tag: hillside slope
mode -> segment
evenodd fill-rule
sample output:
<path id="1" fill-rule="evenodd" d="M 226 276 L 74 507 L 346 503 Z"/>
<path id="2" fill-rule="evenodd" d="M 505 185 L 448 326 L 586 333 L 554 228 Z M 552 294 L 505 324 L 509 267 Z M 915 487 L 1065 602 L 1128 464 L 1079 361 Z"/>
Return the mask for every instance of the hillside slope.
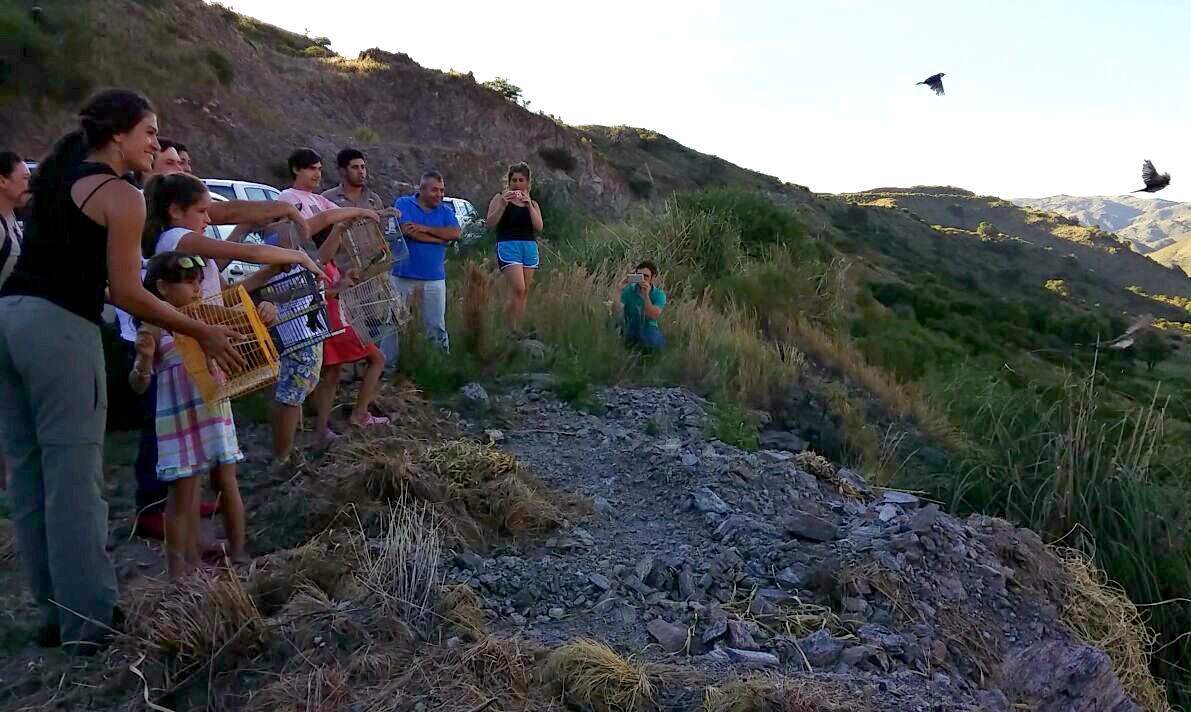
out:
<path id="1" fill-rule="evenodd" d="M 594 127 L 578 130 L 526 109 L 477 83 L 472 75 L 423 68 L 405 54 L 370 49 L 353 60 L 335 56 L 315 41 L 198 0 L 42 2 L 48 20 L 38 26 L 23 0 L 0 0 L 0 26 L 14 29 L 0 53 L 0 130 L 5 146 L 35 157 L 45 152 L 55 138 L 72 125 L 72 114 L 91 88 L 107 85 L 131 86 L 147 93 L 159 110 L 163 135 L 186 142 L 202 175 L 286 183 L 285 157 L 293 147 L 310 145 L 328 159 L 346 144 L 367 150 L 374 187 L 383 194 L 395 194 L 398 182 L 413 182 L 424 169 L 434 166 L 446 174 L 449 193 L 484 202 L 496 190 L 509 161 L 528 160 L 543 181 L 565 185 L 591 209 L 618 212 L 632 200 L 702 185 L 732 185 L 747 188 L 782 189 L 778 180 L 690 150 L 654 133 L 633 130 L 634 141 L 618 140 L 619 130 Z M 649 136 L 648 146 L 666 145 L 664 153 L 640 149 L 636 137 Z"/>
<path id="2" fill-rule="evenodd" d="M 850 202 L 870 206 L 904 208 L 930 224 L 974 233 L 986 222 L 998 233 L 1014 238 L 1028 251 L 1028 257 L 1015 261 L 1015 266 L 1038 280 L 1036 284 L 1052 279 L 1081 282 L 1089 286 L 1087 304 L 1109 306 L 1127 311 L 1154 309 L 1168 313 L 1172 319 L 1185 319 L 1186 311 L 1163 309 L 1161 304 L 1140 302 L 1131 293 L 1130 286 L 1152 294 L 1191 297 L 1191 284 L 1182 273 L 1165 267 L 1130 249 L 1128 241 L 1099 228 L 1080 225 L 1075 220 L 1037 209 L 1017 206 L 1008 201 L 951 187 L 915 187 L 910 189 L 886 188 L 842 196 Z"/>
<path id="3" fill-rule="evenodd" d="M 1132 241 L 1140 253 L 1147 254 L 1181 242 L 1191 233 L 1191 204 L 1158 199 L 1147 199 L 1129 195 L 1113 196 L 1074 196 L 1061 195 L 1034 199 L 1014 199 L 1015 204 L 1058 214 L 1078 220 L 1083 225 L 1099 227 Z"/>

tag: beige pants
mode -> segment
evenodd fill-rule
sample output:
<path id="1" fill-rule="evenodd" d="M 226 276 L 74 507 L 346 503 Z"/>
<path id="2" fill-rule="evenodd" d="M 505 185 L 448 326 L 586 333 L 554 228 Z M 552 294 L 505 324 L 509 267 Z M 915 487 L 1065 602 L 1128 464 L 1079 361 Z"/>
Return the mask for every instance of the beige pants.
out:
<path id="1" fill-rule="evenodd" d="M 109 625 L 117 598 L 117 580 L 107 549 L 108 507 L 103 497 L 102 449 L 107 411 L 106 380 L 99 326 L 45 300 L 29 296 L 0 297 L 0 445 L 7 463 L 9 505 L 15 526 L 19 553 L 36 603 L 42 608 L 45 623 L 59 623 L 64 646 L 73 641 L 96 641 L 104 630 L 87 619 Z"/>

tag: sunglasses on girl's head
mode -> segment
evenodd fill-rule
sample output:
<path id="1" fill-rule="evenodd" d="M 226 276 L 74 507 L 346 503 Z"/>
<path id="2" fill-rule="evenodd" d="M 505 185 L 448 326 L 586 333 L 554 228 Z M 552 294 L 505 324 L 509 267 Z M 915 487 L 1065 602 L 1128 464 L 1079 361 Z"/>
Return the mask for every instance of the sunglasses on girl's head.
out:
<path id="1" fill-rule="evenodd" d="M 205 260 L 201 257 L 196 255 L 194 256 L 182 256 L 176 259 L 176 266 L 183 269 L 192 269 L 205 267 Z"/>

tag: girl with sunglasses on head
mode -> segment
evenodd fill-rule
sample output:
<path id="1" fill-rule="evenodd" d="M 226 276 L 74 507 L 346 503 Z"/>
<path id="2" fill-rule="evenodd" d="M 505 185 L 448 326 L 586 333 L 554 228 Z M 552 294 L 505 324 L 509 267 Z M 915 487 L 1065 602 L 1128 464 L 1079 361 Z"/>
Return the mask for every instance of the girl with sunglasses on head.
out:
<path id="1" fill-rule="evenodd" d="M 165 512 L 165 534 L 167 554 L 167 572 L 172 580 L 191 572 L 199 562 L 201 476 L 210 472 L 213 486 L 219 494 L 219 504 L 229 545 L 228 555 L 235 563 L 247 562 L 245 513 L 236 478 L 236 463 L 243 459 L 238 443 L 229 399 L 209 404 L 200 395 L 186 369 L 171 333 L 144 323 L 138 327 L 135 362 L 129 379 L 133 391 L 144 395 L 151 380 L 156 379 L 157 477 L 170 486 Z M 154 256 L 147 264 L 144 288 L 176 308 L 186 307 L 202 299 L 204 274 L 209 261 L 197 256 L 169 250 Z"/>

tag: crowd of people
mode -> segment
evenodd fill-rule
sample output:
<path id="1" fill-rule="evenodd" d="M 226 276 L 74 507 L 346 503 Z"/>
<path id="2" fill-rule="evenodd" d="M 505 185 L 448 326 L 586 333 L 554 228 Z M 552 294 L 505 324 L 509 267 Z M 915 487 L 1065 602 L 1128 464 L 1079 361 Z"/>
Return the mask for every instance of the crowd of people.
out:
<path id="1" fill-rule="evenodd" d="M 448 247 L 462 238 L 455 210 L 444 201 L 445 179 L 436 170 L 423 173 L 414 194 L 397 197 L 390 208 L 368 187 L 366 155 L 350 147 L 337 154 L 339 185 L 322 193 L 323 159 L 309 147 L 293 151 L 287 161 L 292 184 L 274 201 L 213 201 L 204 183 L 192 174 L 191 153 L 183 144 L 158 137 L 157 115 L 147 99 L 132 90 L 107 90 L 91 98 L 80 111 L 78 128 L 60 139 L 32 175 L 19 155 L 0 151 L 0 485 L 6 484 L 21 563 L 42 617 L 36 642 L 85 654 L 101 649 L 121 622 L 114 569 L 107 548 L 108 507 L 103 495 L 102 457 L 108 394 L 100 330 L 105 304 L 116 306 L 128 384 L 143 404 L 143 429 L 135 467 L 139 534 L 165 539 L 167 574 L 174 579 L 191 573 L 212 552 L 236 562 L 248 561 L 245 509 L 238 488 L 236 466 L 243 458 L 229 401 L 206 402 L 183 364 L 176 336 L 195 339 L 217 372 L 232 373 L 241 363 L 232 330 L 188 317 L 183 308 L 224 291 L 223 269 L 233 259 L 264 266 L 241 283 L 249 290 L 304 270 L 318 276 L 325 290 L 329 339 L 283 352 L 273 396 L 272 467 L 284 467 L 291 455 L 307 399 L 316 407 L 316 439 L 322 443 L 342 437 L 331 428 L 330 415 L 344 365 L 363 365 L 359 395 L 348 419 L 348 427 L 369 428 L 390 422 L 371 408 L 384 372 L 398 363 L 398 339 L 389 337 L 376 346 L 361 339 L 343 316 L 336 298 L 358 275 L 334 266 L 346 226 L 360 220 L 395 220 L 393 288 L 402 298 L 421 300 L 425 338 L 448 353 L 446 259 Z M 531 195 L 531 168 L 519 162 L 509 168 L 505 187 L 488 203 L 487 224 L 496 234 L 496 258 L 508 292 L 505 314 L 509 328 L 519 335 L 535 272 L 541 265 L 537 239 L 545 228 L 541 208 Z M 626 278 L 619 295 L 626 341 L 650 350 L 665 344 L 657 321 L 666 302 L 653 262 L 643 262 Z M 223 519 L 227 550 L 207 551 L 199 520 L 218 511 Z M 244 237 L 284 219 L 294 224 L 285 244 L 247 243 Z M 278 306 L 263 300 L 255 306 L 266 323 L 278 319 Z M 237 226 L 226 241 L 206 234 L 212 224 Z M 217 494 L 215 502 L 203 502 L 203 477 Z M 317 246 L 317 256 L 300 248 L 307 237 Z M 24 231 L 15 216 L 28 203 Z"/>

